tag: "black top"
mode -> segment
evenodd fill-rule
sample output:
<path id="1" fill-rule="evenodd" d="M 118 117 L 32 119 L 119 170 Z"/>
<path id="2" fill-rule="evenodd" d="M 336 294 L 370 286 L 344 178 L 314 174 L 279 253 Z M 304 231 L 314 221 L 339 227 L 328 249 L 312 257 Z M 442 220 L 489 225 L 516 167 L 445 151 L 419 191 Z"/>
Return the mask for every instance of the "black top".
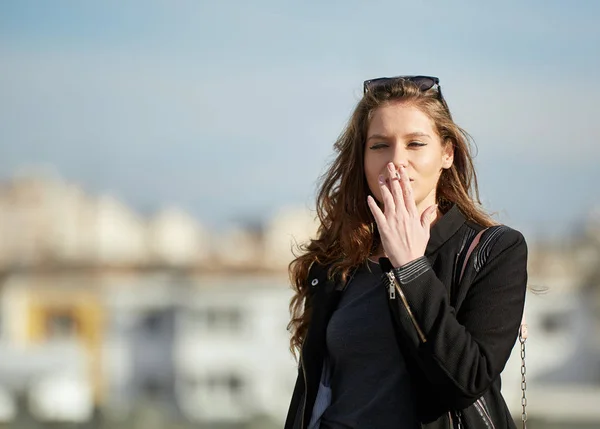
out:
<path id="1" fill-rule="evenodd" d="M 370 262 L 358 270 L 344 292 L 337 309 L 333 314 L 327 327 L 326 342 L 332 368 L 331 388 L 332 402 L 323 415 L 320 429 L 374 428 L 383 429 L 415 429 L 419 427 L 415 405 L 412 398 L 409 376 L 404 360 L 396 342 L 385 289 L 381 285 L 381 269 L 378 264 Z"/>

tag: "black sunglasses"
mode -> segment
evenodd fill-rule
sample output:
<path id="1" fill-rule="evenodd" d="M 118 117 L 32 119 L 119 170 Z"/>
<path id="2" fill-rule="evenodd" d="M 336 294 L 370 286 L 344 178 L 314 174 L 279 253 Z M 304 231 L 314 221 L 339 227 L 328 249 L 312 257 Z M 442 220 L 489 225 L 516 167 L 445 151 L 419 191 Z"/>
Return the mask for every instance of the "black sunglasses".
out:
<path id="1" fill-rule="evenodd" d="M 399 81 L 404 80 L 409 81 L 416 85 L 421 91 L 426 91 L 436 86 L 438 96 L 439 100 L 450 115 L 448 106 L 442 95 L 441 88 L 438 77 L 428 76 L 397 76 L 395 77 L 384 77 L 367 80 L 363 82 L 363 94 L 370 92 L 372 93 L 376 91 L 390 86 Z"/>
<path id="2" fill-rule="evenodd" d="M 384 77 L 366 80 L 363 85 L 364 93 L 371 92 L 393 84 L 401 80 L 406 80 L 415 84 L 422 92 L 430 89 L 436 85 L 439 87 L 439 78 L 430 76 L 397 76 L 395 77 Z"/>

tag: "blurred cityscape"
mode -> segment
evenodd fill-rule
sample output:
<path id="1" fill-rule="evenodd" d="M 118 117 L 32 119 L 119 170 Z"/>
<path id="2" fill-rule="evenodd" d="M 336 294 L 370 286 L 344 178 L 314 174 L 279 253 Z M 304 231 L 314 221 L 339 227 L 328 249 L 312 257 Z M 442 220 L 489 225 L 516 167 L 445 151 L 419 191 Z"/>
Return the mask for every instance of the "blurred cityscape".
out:
<path id="1" fill-rule="evenodd" d="M 280 428 L 283 424 L 296 375 L 296 364 L 288 349 L 288 303 L 292 295 L 287 275 L 293 242 L 303 242 L 317 230 L 313 213 L 301 208 L 282 210 L 266 220 L 261 227 L 241 225 L 217 236 L 181 209 L 167 208 L 149 217 L 142 216 L 111 195 L 88 195 L 81 187 L 53 176 L 20 176 L 0 183 L 0 427 L 15 428 L 62 427 L 101 428 Z M 526 306 L 529 329 L 526 356 L 529 428 L 600 428 L 600 210 L 586 214 L 587 223 L 576 235 L 551 242 L 530 242 L 530 288 Z M 515 420 L 521 420 L 521 360 L 518 342 L 503 374 L 503 391 Z"/>

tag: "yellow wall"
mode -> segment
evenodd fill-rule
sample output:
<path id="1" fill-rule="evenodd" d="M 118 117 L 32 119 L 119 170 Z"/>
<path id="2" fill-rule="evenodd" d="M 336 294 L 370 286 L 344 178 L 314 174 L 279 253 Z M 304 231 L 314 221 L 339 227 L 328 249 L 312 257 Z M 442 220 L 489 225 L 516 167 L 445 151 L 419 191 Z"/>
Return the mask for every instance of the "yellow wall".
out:
<path id="1" fill-rule="evenodd" d="M 96 293 L 87 291 L 63 289 L 59 288 L 53 289 L 44 288 L 30 291 L 27 319 L 27 327 L 28 343 L 33 344 L 41 344 L 49 340 L 51 334 L 48 330 L 49 322 L 53 316 L 60 314 L 70 315 L 76 323 L 75 334 L 76 340 L 80 342 L 88 353 L 89 360 L 90 376 L 93 383 L 94 395 L 97 402 L 101 402 L 103 388 L 101 367 L 102 361 L 101 356 L 104 331 L 104 312 L 101 301 Z"/>

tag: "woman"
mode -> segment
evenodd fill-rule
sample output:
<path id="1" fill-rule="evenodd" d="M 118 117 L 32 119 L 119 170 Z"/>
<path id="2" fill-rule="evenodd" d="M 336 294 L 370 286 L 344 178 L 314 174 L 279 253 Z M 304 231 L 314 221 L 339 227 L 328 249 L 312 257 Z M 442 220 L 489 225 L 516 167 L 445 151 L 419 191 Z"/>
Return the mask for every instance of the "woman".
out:
<path id="1" fill-rule="evenodd" d="M 320 225 L 317 236 L 290 265 L 290 274 L 295 293 L 290 306 L 291 349 L 300 353 L 298 377 L 284 428 L 376 428 L 515 428 L 500 391 L 500 376 L 517 337 L 524 306 L 527 277 L 527 247 L 521 232 L 494 223 L 479 207 L 477 183 L 467 134 L 454 123 L 436 77 L 408 76 L 365 81 L 363 96 L 335 147 L 338 155 L 323 179 L 317 202 Z"/>

